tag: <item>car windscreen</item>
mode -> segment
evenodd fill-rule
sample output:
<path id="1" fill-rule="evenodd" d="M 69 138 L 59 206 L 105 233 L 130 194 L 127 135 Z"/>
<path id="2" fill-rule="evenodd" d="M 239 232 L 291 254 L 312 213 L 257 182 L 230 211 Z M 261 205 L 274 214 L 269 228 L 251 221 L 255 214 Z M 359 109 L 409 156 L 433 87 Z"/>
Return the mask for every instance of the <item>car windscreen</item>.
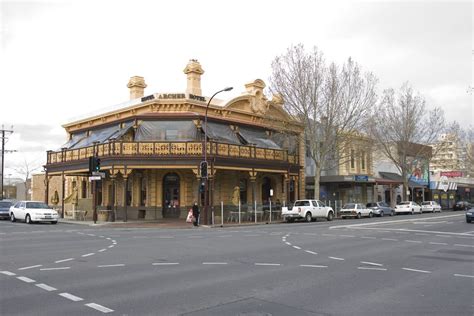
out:
<path id="1" fill-rule="evenodd" d="M 367 203 L 366 207 L 377 207 L 377 203 Z"/>
<path id="2" fill-rule="evenodd" d="M 38 202 L 27 202 L 26 204 L 26 208 L 35 209 L 49 209 L 49 206 L 44 203 Z"/>
<path id="3" fill-rule="evenodd" d="M 5 208 L 10 207 L 13 203 L 10 202 L 0 201 L 0 207 Z"/>
<path id="4" fill-rule="evenodd" d="M 397 205 L 408 205 L 411 203 L 409 202 L 402 202 Z"/>
<path id="5" fill-rule="evenodd" d="M 355 208 L 355 204 L 352 203 L 344 205 L 343 209 L 353 209 Z"/>
<path id="6" fill-rule="evenodd" d="M 422 205 L 430 205 L 430 202 L 422 202 Z"/>
<path id="7" fill-rule="evenodd" d="M 295 204 L 295 206 L 310 206 L 310 205 L 309 201 L 296 201 Z"/>

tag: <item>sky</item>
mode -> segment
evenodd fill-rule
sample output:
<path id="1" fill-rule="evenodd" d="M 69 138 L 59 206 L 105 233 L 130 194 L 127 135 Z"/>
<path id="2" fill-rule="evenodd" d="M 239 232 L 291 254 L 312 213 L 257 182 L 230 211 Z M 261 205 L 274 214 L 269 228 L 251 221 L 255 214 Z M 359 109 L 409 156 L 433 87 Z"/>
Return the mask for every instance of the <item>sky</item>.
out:
<path id="1" fill-rule="evenodd" d="M 27 166 L 38 171 L 45 162 L 46 150 L 55 150 L 68 140 L 61 125 L 121 103 L 129 100 L 128 80 L 133 75 L 143 76 L 147 84 L 145 95 L 160 92 L 185 92 L 186 79 L 183 70 L 190 59 L 198 59 L 205 72 L 201 79 L 203 95 L 208 96 L 227 86 L 233 86 L 234 90 L 218 96 L 227 101 L 243 93 L 245 84 L 259 78 L 268 83 L 271 75 L 271 62 L 276 56 L 284 54 L 288 47 L 301 43 L 308 49 L 317 46 L 324 54 L 327 61 L 341 64 L 350 56 L 366 71 L 373 72 L 379 80 L 378 91 L 388 88 L 398 89 L 406 80 L 426 98 L 428 108 L 441 107 L 448 121 L 456 121 L 465 127 L 474 122 L 472 95 L 473 79 L 473 5 L 471 1 L 319 1 L 287 0 L 257 1 L 253 0 L 225 1 L 200 0 L 146 1 L 137 0 L 119 1 L 84 0 L 46 1 L 16 1 L 0 0 L 0 126 L 9 131 L 6 149 L 16 151 L 5 155 L 5 178 L 21 176 L 18 170 Z"/>

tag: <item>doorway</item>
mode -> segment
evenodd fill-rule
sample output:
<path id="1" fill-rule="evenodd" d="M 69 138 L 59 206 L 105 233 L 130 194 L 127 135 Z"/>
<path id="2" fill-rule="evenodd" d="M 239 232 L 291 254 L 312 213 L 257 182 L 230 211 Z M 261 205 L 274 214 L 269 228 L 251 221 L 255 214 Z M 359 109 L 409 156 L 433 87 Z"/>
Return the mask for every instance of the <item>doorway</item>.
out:
<path id="1" fill-rule="evenodd" d="M 269 177 L 264 177 L 262 180 L 261 192 L 262 204 L 264 205 L 269 204 L 270 197 L 270 190 L 272 189 L 271 180 Z"/>
<path id="2" fill-rule="evenodd" d="M 179 218 L 180 214 L 180 180 L 179 176 L 175 173 L 169 173 L 164 176 L 163 181 L 163 199 L 162 212 L 163 218 Z"/>

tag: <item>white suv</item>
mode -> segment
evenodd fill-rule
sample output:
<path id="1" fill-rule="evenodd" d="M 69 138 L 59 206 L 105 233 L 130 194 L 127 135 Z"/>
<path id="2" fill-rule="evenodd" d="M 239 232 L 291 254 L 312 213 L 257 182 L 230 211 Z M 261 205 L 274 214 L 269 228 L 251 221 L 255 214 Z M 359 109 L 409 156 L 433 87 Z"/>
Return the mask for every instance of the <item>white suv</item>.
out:
<path id="1" fill-rule="evenodd" d="M 10 207 L 10 218 L 12 222 L 19 220 L 24 221 L 29 224 L 31 224 L 34 222 L 50 222 L 53 224 L 57 224 L 59 217 L 58 213 L 46 204 L 42 202 L 34 201 L 19 201 Z"/>

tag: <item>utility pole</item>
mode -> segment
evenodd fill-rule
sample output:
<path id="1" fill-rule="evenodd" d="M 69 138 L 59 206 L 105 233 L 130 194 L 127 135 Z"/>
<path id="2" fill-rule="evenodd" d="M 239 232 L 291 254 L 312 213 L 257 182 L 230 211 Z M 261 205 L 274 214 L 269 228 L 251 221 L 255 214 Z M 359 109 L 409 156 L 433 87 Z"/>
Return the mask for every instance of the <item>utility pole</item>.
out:
<path id="1" fill-rule="evenodd" d="M 1 156 L 2 154 L 1 165 L 1 183 L 0 200 L 3 200 L 4 196 L 4 157 L 5 153 L 14 152 L 14 150 L 5 150 L 5 145 L 7 137 L 8 134 L 12 134 L 13 130 L 5 130 L 2 124 L 1 134 L 2 142 L 2 151 Z"/>

